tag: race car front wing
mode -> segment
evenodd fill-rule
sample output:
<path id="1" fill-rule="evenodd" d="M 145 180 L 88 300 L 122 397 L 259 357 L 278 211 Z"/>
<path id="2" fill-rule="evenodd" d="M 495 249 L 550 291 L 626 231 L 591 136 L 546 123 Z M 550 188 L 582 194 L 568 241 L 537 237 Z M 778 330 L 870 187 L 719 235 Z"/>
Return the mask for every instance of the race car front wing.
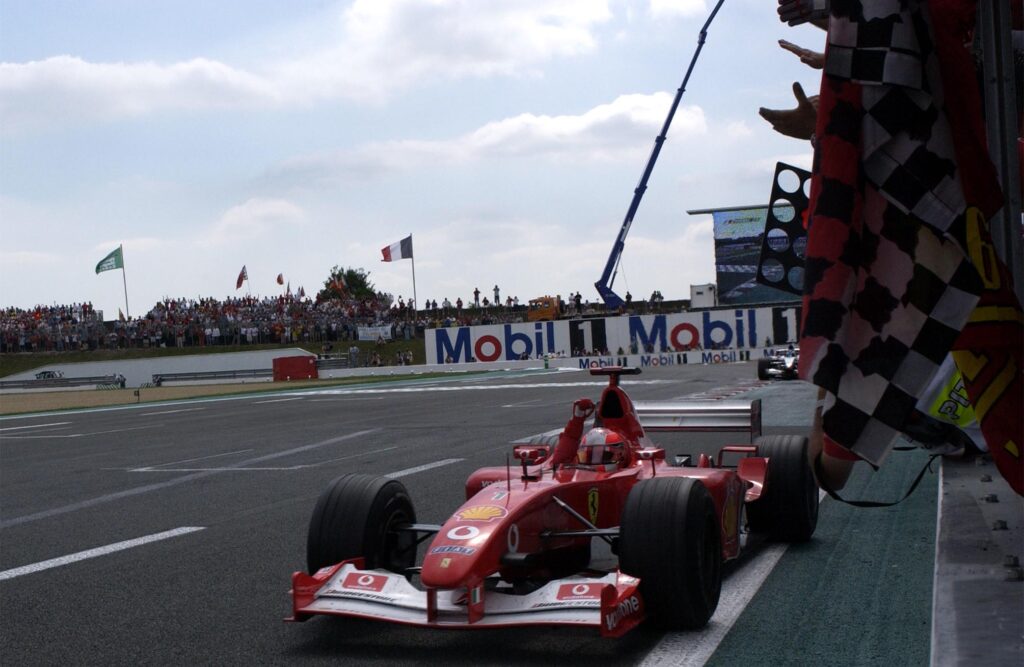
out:
<path id="1" fill-rule="evenodd" d="M 412 584 L 405 576 L 381 569 L 362 569 L 362 559 L 354 559 L 319 571 L 311 576 L 301 572 L 293 573 L 292 580 L 293 616 L 287 621 L 304 621 L 315 615 L 351 616 L 418 626 L 455 629 L 475 629 L 532 625 L 567 625 L 597 627 L 604 637 L 620 637 L 644 620 L 645 612 L 638 579 L 618 572 L 593 577 L 575 576 L 554 580 L 534 591 L 523 594 L 512 593 L 512 588 L 493 577 L 466 588 L 452 590 L 422 589 Z"/>

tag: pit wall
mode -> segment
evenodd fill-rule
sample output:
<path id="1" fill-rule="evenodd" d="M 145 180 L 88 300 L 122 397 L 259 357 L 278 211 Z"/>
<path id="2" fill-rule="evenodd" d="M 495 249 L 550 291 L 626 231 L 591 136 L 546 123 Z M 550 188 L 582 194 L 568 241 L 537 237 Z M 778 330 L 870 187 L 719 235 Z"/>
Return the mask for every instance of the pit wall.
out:
<path id="1" fill-rule="evenodd" d="M 572 357 L 573 350 L 607 349 L 612 355 L 586 358 L 606 362 L 622 356 L 659 358 L 666 357 L 664 365 L 679 363 L 707 363 L 715 361 L 740 361 L 752 350 L 761 350 L 769 344 L 780 345 L 796 341 L 801 308 L 796 305 L 752 308 L 729 308 L 656 315 L 626 316 L 427 329 L 425 333 L 425 356 L 427 364 L 462 364 L 478 362 L 516 361 L 526 357 L 533 359 L 547 355 Z M 702 359 L 707 354 L 737 355 L 730 359 Z M 685 351 L 687 359 L 674 359 Z"/>

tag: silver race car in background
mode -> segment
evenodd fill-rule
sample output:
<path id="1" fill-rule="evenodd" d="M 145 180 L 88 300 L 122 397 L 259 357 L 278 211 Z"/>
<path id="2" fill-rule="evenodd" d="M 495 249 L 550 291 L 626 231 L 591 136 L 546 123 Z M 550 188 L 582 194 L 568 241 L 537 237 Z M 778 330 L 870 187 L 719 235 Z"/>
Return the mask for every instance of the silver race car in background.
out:
<path id="1" fill-rule="evenodd" d="M 787 348 L 777 348 L 771 351 L 769 356 L 758 360 L 758 379 L 762 380 L 781 379 L 798 379 L 798 368 L 799 348 L 791 346 Z"/>

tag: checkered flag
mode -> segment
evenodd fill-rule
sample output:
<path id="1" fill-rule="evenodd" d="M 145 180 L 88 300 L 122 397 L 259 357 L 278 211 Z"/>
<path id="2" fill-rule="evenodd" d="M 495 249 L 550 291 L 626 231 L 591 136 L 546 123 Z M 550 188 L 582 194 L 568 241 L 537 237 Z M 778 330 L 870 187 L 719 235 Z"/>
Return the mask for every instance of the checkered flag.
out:
<path id="1" fill-rule="evenodd" d="M 998 187 L 985 180 L 992 170 L 964 168 L 960 137 L 954 135 L 942 91 L 946 62 L 939 62 L 926 1 L 882 0 L 870 3 L 844 2 L 842 16 L 831 16 L 827 59 L 820 99 L 805 280 L 800 367 L 801 376 L 827 390 L 822 420 L 823 434 L 875 466 L 882 464 L 896 434 L 905 427 L 918 399 L 957 340 L 985 287 L 968 253 L 971 205 L 991 214 L 998 206 Z M 964 179 L 973 179 L 970 207 L 965 195 Z"/>

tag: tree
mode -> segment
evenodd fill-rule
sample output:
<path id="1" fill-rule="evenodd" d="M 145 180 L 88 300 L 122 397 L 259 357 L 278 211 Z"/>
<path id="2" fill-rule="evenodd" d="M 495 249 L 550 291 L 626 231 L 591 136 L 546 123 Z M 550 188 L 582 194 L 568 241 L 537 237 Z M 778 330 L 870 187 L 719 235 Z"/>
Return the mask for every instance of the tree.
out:
<path id="1" fill-rule="evenodd" d="M 376 295 L 373 284 L 369 280 L 369 272 L 361 269 L 339 267 L 335 265 L 324 283 L 324 287 L 317 295 L 317 300 L 321 301 L 333 299 L 374 299 Z"/>

